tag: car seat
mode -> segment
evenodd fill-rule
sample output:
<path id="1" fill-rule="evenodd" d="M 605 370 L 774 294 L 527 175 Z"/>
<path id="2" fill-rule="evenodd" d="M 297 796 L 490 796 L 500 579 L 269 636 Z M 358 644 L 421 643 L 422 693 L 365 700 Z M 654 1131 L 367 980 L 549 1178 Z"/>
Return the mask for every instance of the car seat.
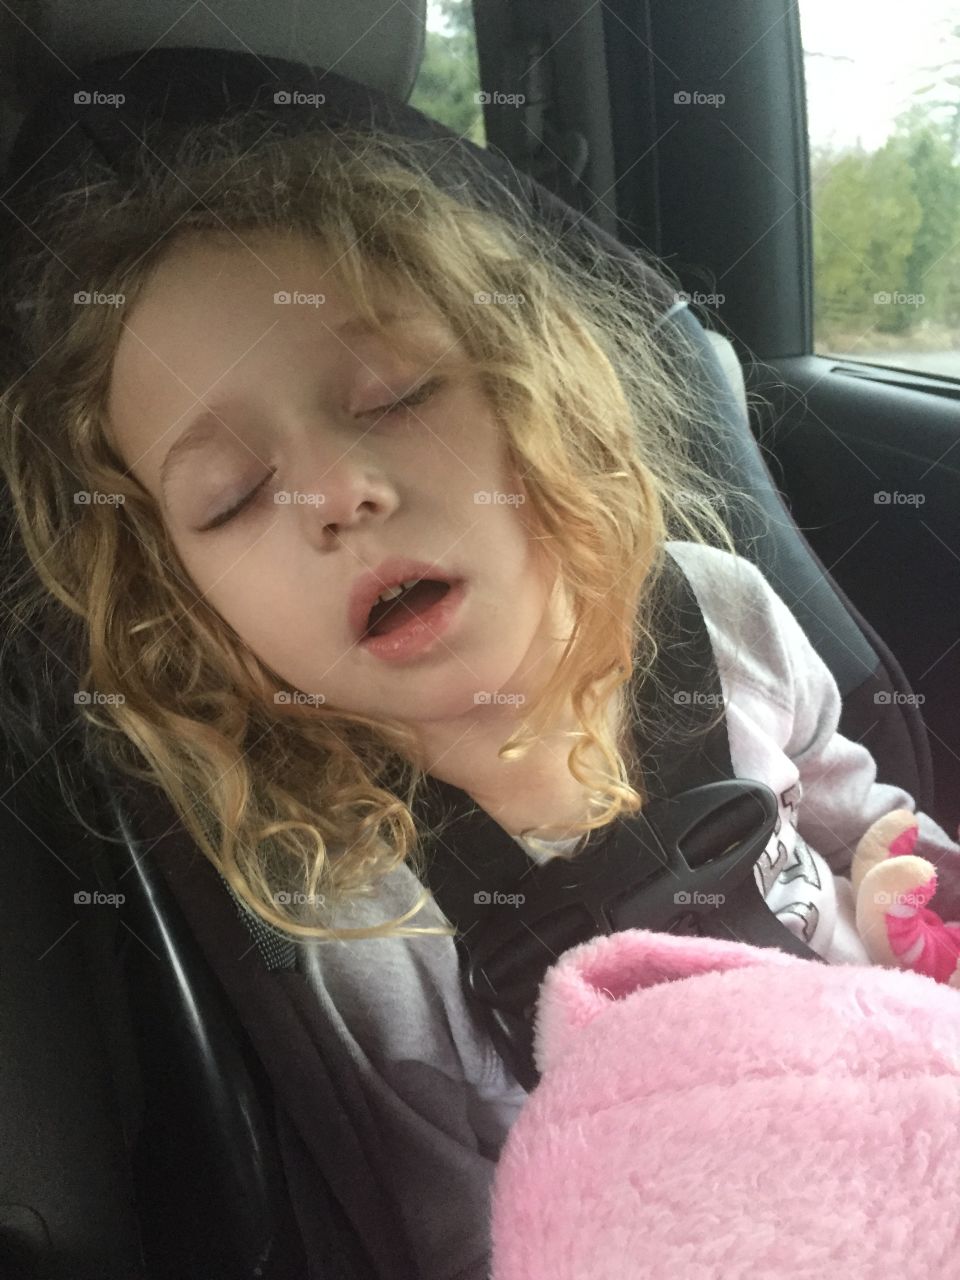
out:
<path id="1" fill-rule="evenodd" d="M 28 650 L 8 654 L 2 677 L 9 706 L 3 759 L 0 970 L 0 1273 L 8 1277 L 114 1278 L 404 1276 L 401 1245 L 390 1258 L 392 1222 L 378 1220 L 356 1230 L 357 1188 L 329 1185 L 325 1256 L 307 1258 L 291 1214 L 275 1133 L 283 1119 L 262 1066 L 183 914 L 136 843 L 110 825 L 116 810 L 97 779 L 89 778 L 89 822 L 111 840 L 80 827 L 58 800 L 57 774 L 84 769 L 70 693 L 78 685 L 62 636 L 38 636 Z M 330 109 L 324 118 L 449 142 L 451 164 L 466 150 L 491 175 L 490 200 L 501 184 L 555 228 L 598 242 L 624 265 L 627 278 L 663 301 L 659 332 L 712 394 L 725 471 L 756 498 L 760 512 L 734 513 L 737 544 L 784 596 L 839 683 L 844 702 L 841 731 L 871 748 L 883 779 L 907 788 L 927 812 L 933 811 L 929 754 L 918 708 L 894 698 L 880 718 L 873 694 L 910 691 L 898 664 L 828 576 L 784 506 L 750 431 L 739 368 L 728 341 L 705 330 L 665 277 L 501 158 L 467 142 L 405 105 L 415 78 L 424 40 L 425 2 L 386 6 L 372 0 L 302 12 L 240 3 L 177 10 L 173 5 L 75 7 L 58 0 L 38 7 L 40 39 L 23 38 L 19 69 L 20 112 L 5 118 L 20 129 L 9 151 L 3 209 L 15 212 L 17 191 L 60 180 L 80 145 L 91 141 L 120 163 L 139 112 L 161 112 L 171 127 L 271 99 L 276 83 L 313 90 L 322 79 Z M 123 85 L 124 109 L 81 109 L 71 98 L 78 86 Z M 121 874 L 131 908 L 121 915 L 107 906 L 77 909 L 73 894 L 115 888 Z M 12 555 L 2 571 L 9 577 L 22 570 Z"/>

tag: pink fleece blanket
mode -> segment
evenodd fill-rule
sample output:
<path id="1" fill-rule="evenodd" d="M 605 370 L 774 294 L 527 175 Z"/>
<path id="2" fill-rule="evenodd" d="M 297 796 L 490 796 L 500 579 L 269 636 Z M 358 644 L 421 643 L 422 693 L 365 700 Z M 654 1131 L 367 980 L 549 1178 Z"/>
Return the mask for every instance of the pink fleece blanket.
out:
<path id="1" fill-rule="evenodd" d="M 733 1280 L 740 1277 L 838 1277 L 849 1280 L 955 1277 L 960 1266 L 960 991 L 915 973 L 862 966 L 830 966 L 747 945 L 631 930 L 593 940 L 565 953 L 544 978 L 537 1011 L 536 1054 L 542 1077 L 512 1129 L 498 1164 L 493 1197 L 493 1280 Z"/>

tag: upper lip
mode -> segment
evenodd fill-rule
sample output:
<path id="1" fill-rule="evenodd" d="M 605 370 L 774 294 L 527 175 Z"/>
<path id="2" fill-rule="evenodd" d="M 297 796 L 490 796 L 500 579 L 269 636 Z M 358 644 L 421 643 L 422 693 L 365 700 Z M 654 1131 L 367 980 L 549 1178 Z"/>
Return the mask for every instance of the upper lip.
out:
<path id="1" fill-rule="evenodd" d="M 430 579 L 453 584 L 461 580 L 458 576 L 434 564 L 401 558 L 391 558 L 381 563 L 375 570 L 360 577 L 351 589 L 348 614 L 351 631 L 358 640 L 366 633 L 370 611 L 379 596 L 386 589 L 413 580 Z"/>

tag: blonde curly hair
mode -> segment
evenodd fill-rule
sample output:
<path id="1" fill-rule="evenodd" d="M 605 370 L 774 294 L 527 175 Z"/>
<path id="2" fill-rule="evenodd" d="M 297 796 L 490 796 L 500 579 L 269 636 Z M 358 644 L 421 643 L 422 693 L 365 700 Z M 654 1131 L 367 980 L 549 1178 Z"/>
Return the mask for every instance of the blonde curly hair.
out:
<path id="1" fill-rule="evenodd" d="M 687 442 L 710 411 L 654 334 L 664 303 L 635 288 L 601 246 L 577 257 L 515 198 L 503 213 L 442 189 L 431 176 L 432 145 L 351 130 L 263 138 L 251 147 L 234 119 L 190 128 L 177 139 L 173 162 L 160 163 L 156 147 L 140 148 L 131 182 L 90 154 L 75 185 L 49 202 L 6 263 L 2 291 L 18 319 L 6 351 L 0 418 L 0 461 L 31 574 L 9 594 L 7 638 L 42 627 L 72 638 L 81 688 L 113 695 L 80 706 L 89 749 L 106 767 L 161 787 L 200 849 L 261 921 L 294 939 L 452 933 L 406 924 L 428 897 L 397 919 L 367 929 L 339 930 L 293 902 L 336 902 L 372 892 L 388 871 L 405 862 L 420 875 L 428 832 L 418 830 L 412 811 L 423 780 L 409 726 L 320 706 L 278 705 L 271 695 L 282 685 L 191 586 L 152 497 L 127 470 L 111 442 L 106 406 L 113 362 L 125 318 L 175 239 L 197 233 L 262 230 L 311 237 L 328 248 L 361 315 L 381 333 L 373 274 L 446 317 L 480 376 L 527 494 L 529 519 L 560 565 L 576 625 L 555 673 L 499 753 L 516 758 L 571 704 L 582 729 L 566 758 L 571 773 L 596 799 L 584 832 L 641 809 L 645 795 L 629 728 L 644 715 L 631 691 L 657 655 L 657 589 L 669 537 L 734 548 L 715 481 L 694 461 Z M 474 295 L 487 290 L 524 296 L 522 307 L 476 307 Z M 122 306 L 74 306 L 81 290 L 123 294 Z M 83 490 L 123 495 L 109 506 L 75 500 Z"/>

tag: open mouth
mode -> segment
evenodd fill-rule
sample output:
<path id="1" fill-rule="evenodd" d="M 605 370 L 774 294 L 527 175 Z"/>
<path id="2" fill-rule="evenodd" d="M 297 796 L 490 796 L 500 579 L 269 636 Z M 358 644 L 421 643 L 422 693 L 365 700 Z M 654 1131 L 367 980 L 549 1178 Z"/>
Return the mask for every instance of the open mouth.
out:
<path id="1" fill-rule="evenodd" d="M 412 619 L 426 613 L 447 594 L 451 586 L 450 582 L 428 579 L 422 579 L 384 592 L 371 608 L 363 638 L 388 634 Z"/>

